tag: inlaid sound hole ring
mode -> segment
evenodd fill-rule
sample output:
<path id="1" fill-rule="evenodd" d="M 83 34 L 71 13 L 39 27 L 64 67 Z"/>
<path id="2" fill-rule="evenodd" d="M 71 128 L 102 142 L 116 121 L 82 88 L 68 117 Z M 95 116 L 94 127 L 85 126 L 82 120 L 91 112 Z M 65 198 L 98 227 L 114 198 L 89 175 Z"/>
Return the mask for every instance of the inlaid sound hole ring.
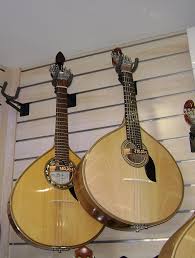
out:
<path id="1" fill-rule="evenodd" d="M 134 167 L 138 167 L 137 168 L 145 166 L 149 160 L 149 157 L 148 152 L 146 146 L 142 144 L 142 149 L 138 149 L 135 144 L 134 144 L 128 140 L 125 140 L 122 145 L 121 148 L 121 152 L 124 159 L 127 163 Z"/>
<path id="2" fill-rule="evenodd" d="M 45 167 L 45 176 L 48 182 L 54 186 L 60 189 L 68 189 L 72 187 L 73 185 L 72 183 L 74 175 L 76 168 L 75 163 L 74 165 L 72 161 L 69 161 L 69 164 L 67 165 L 62 161 L 57 161 L 53 158 L 54 159 L 49 160 Z"/>

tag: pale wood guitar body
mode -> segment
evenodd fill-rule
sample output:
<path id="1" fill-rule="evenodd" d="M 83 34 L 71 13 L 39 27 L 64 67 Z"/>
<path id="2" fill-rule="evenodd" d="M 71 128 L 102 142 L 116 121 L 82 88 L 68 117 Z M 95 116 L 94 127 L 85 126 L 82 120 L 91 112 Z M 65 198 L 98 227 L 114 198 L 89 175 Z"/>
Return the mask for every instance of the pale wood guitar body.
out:
<path id="1" fill-rule="evenodd" d="M 173 235 L 168 240 L 163 247 L 160 253 L 159 258 L 194 258 L 195 256 L 195 216 L 194 216 L 186 223 Z"/>
<path id="2" fill-rule="evenodd" d="M 79 247 L 95 238 L 103 230 L 103 225 L 90 216 L 81 206 L 79 202 L 75 199 L 69 190 L 63 190 L 55 187 L 47 181 L 44 172 L 45 166 L 48 161 L 54 157 L 54 148 L 53 148 L 38 159 L 26 169 L 16 183 L 11 195 L 8 207 L 10 220 L 17 233 L 32 244 L 39 247 L 49 249 L 68 248 Z M 71 150 L 70 150 L 69 155 L 70 160 L 77 166 L 80 160 Z"/>
<path id="3" fill-rule="evenodd" d="M 103 223 L 110 227 L 117 228 L 127 227 L 130 224 L 147 224 L 149 225 L 162 223 L 174 215 L 181 203 L 183 198 L 183 180 L 179 168 L 171 155 L 164 147 L 142 129 L 141 130 L 142 140 L 148 151 L 153 161 L 155 166 L 156 182 L 151 181 L 146 174 L 145 167 L 137 168 L 128 164 L 123 157 L 121 147 L 126 138 L 125 124 L 123 124 L 120 128 L 106 135 L 96 142 L 86 154 L 79 166 L 79 170 L 75 178 L 75 188 L 80 201 L 83 206 L 90 214 Z"/>

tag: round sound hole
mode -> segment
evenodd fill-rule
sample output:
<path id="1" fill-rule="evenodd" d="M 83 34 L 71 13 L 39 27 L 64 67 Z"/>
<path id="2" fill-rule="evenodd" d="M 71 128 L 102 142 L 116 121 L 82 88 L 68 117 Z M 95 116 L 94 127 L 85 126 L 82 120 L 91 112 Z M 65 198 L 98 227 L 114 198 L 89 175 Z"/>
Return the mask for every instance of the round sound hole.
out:
<path id="1" fill-rule="evenodd" d="M 147 148 L 143 145 L 141 149 L 137 148 L 135 145 L 127 140 L 125 141 L 124 141 L 121 148 L 122 148 L 122 155 L 126 162 L 127 162 L 131 165 L 135 167 L 141 167 L 147 164 L 149 157 L 148 153 Z"/>
<path id="2" fill-rule="evenodd" d="M 56 161 L 55 159 L 51 159 L 47 164 L 45 168 L 45 174 L 47 181 L 56 187 L 62 189 L 66 189 L 72 187 L 72 184 L 73 174 L 75 170 L 75 165 L 70 161 L 69 160 L 69 165 L 65 165 L 63 161 Z"/>

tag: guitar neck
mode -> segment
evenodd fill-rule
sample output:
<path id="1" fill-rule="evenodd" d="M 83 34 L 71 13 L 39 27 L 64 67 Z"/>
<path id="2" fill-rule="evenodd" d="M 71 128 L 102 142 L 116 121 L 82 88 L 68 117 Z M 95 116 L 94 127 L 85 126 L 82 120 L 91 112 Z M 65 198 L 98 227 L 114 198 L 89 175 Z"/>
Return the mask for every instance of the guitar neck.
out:
<path id="1" fill-rule="evenodd" d="M 57 94 L 56 101 L 56 117 L 55 136 L 55 159 L 60 161 L 64 161 L 64 162 L 67 166 L 69 163 L 69 152 L 68 133 L 68 107 L 67 92 L 67 88 L 63 86 L 57 86 L 57 91 L 56 96 Z"/>
<path id="2" fill-rule="evenodd" d="M 138 115 L 137 107 L 136 94 L 135 85 L 134 85 L 132 73 L 124 72 L 122 72 L 123 88 L 124 95 L 125 115 L 126 129 L 127 139 L 131 142 L 135 144 L 137 148 L 142 148 L 142 144 L 141 133 Z"/>

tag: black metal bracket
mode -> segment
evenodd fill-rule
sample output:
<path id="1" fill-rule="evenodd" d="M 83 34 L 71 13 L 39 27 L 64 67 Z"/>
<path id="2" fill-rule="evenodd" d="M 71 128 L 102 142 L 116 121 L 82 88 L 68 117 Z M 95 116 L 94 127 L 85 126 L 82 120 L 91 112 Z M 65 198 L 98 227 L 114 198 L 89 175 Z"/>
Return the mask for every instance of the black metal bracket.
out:
<path id="1" fill-rule="evenodd" d="M 190 144 L 191 152 L 195 152 L 195 125 L 191 125 L 189 136 Z"/>
<path id="2" fill-rule="evenodd" d="M 76 105 L 76 93 L 72 94 L 68 94 L 68 108 L 73 107 L 77 106 Z"/>
<path id="3" fill-rule="evenodd" d="M 75 107 L 77 105 L 76 100 L 76 93 L 72 94 L 67 94 L 68 104 L 68 108 L 73 107 Z M 56 84 L 57 82 L 54 78 L 52 81 L 52 85 L 54 86 L 55 92 L 56 94 Z"/>
<path id="4" fill-rule="evenodd" d="M 24 103 L 24 104 L 17 101 L 16 100 L 18 97 L 21 89 L 22 88 L 18 87 L 14 96 L 11 96 L 5 93 L 6 88 L 8 84 L 6 81 L 5 81 L 2 87 L 1 91 L 2 95 L 6 98 L 6 103 L 12 107 L 20 113 L 20 116 L 25 116 L 29 115 L 29 103 Z"/>

